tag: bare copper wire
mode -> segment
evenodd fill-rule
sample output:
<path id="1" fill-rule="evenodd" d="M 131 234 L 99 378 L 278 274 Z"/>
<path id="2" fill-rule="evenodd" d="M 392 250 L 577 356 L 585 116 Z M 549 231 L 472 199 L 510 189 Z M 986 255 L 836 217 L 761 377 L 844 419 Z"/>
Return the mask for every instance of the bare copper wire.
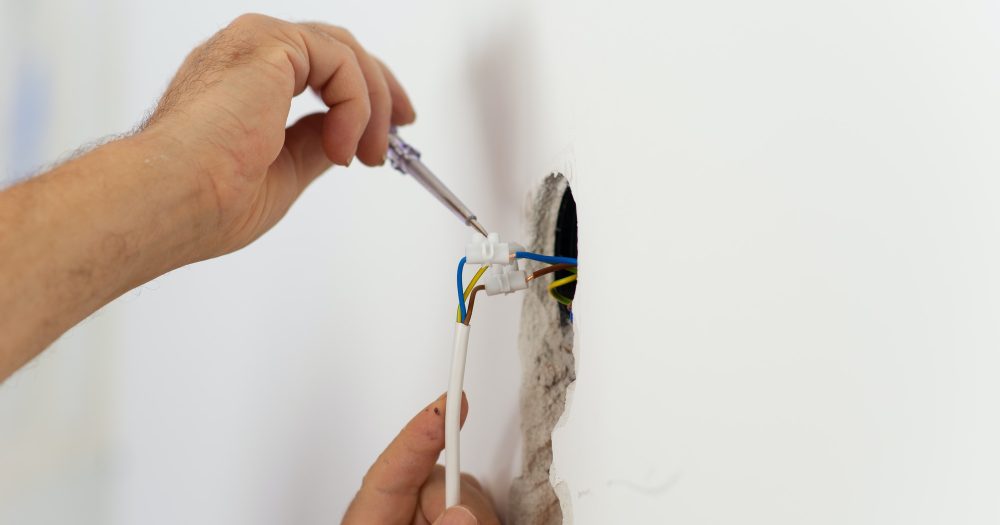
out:
<path id="1" fill-rule="evenodd" d="M 538 270 L 527 276 L 526 281 L 528 282 L 550 273 L 575 267 L 576 265 L 561 263 L 559 264 L 551 265 Z M 477 294 L 481 291 L 485 289 L 485 285 L 479 285 L 474 287 L 470 294 L 464 324 L 468 325 L 470 324 Z"/>

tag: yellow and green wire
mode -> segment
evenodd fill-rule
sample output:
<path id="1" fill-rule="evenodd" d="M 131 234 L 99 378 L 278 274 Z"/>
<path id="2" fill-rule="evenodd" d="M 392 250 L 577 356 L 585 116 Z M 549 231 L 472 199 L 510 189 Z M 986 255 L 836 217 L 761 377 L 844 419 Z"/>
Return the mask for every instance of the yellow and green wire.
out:
<path id="1" fill-rule="evenodd" d="M 463 269 L 467 261 L 466 257 L 462 257 L 459 262 L 457 272 L 457 282 L 458 304 L 456 315 L 456 322 L 464 323 L 466 314 L 466 305 L 473 290 L 490 265 L 483 265 L 475 274 L 463 291 L 462 282 Z M 572 275 L 554 281 L 548 285 L 548 293 L 558 302 L 568 307 L 572 307 L 572 300 L 559 292 L 559 288 L 577 280 L 577 271 L 574 267 L 567 269 Z M 528 259 L 552 265 L 561 264 L 577 264 L 577 258 L 557 256 L 547 256 L 530 252 L 518 251 L 513 255 L 519 259 Z"/>
<path id="2" fill-rule="evenodd" d="M 547 289 L 549 294 L 558 302 L 566 306 L 572 306 L 572 300 L 568 298 L 558 291 L 559 288 L 570 283 L 577 281 L 577 268 L 571 268 L 566 271 L 572 272 L 572 275 L 559 279 L 555 280 L 548 285 Z"/>
<path id="3" fill-rule="evenodd" d="M 479 280 L 489 267 L 489 265 L 484 265 L 476 272 L 465 289 L 463 295 L 463 301 L 468 301 L 472 291 L 478 282 Z M 456 318 L 456 323 L 460 323 L 464 322 L 462 308 L 460 305 L 457 309 Z"/>

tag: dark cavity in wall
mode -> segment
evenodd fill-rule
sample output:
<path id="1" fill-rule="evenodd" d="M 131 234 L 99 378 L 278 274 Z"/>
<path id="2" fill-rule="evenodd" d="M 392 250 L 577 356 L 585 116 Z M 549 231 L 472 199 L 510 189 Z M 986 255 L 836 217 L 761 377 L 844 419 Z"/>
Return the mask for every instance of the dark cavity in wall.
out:
<path id="1" fill-rule="evenodd" d="M 554 246 L 553 255 L 577 258 L 577 223 L 576 204 L 571 189 L 567 186 L 562 196 L 557 214 L 554 236 Z M 572 300 L 575 296 L 576 281 L 560 287 L 560 292 L 566 297 Z M 570 322 L 570 309 L 565 305 L 560 304 L 561 319 L 562 323 Z M 553 279 L 560 279 L 572 275 L 567 271 L 556 271 Z"/>
<path id="2" fill-rule="evenodd" d="M 550 470 L 552 462 L 552 433 L 565 408 L 567 387 L 575 380 L 575 367 L 573 351 L 573 328 L 568 311 L 549 296 L 545 287 L 555 276 L 545 276 L 527 290 L 522 311 L 519 347 L 522 369 L 521 408 L 523 447 L 522 474 L 514 481 L 511 492 L 508 522 L 513 525 L 553 525 L 563 523 L 564 515 L 559 499 L 550 481 Z M 566 179 L 559 173 L 546 178 L 533 197 L 528 219 L 532 227 L 529 250 L 541 253 L 577 257 L 576 205 Z M 559 289 L 569 297 L 575 296 L 575 287 L 566 286 Z"/>

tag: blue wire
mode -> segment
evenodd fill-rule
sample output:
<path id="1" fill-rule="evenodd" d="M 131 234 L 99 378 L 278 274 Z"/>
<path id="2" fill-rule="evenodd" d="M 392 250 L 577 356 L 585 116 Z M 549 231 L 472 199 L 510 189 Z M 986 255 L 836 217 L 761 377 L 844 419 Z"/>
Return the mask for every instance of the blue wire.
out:
<path id="1" fill-rule="evenodd" d="M 575 258 L 556 256 L 549 256 L 528 252 L 520 251 L 515 253 L 516 258 L 528 259 L 550 264 L 568 264 L 577 265 L 577 259 Z M 463 283 L 463 273 L 464 267 L 467 261 L 467 257 L 462 257 L 458 264 L 456 281 L 459 307 L 461 314 L 461 320 L 464 322 L 467 312 L 464 296 Z"/>
<path id="2" fill-rule="evenodd" d="M 464 322 L 467 312 L 464 298 L 463 287 L 463 271 L 467 258 L 463 256 L 458 263 L 457 274 L 457 282 L 458 302 L 461 315 L 461 320 Z"/>
<path id="3" fill-rule="evenodd" d="M 515 253 L 515 257 L 518 258 L 528 259 L 550 264 L 568 264 L 577 265 L 577 259 L 568 257 L 556 256 L 549 256 L 528 252 L 520 251 Z"/>

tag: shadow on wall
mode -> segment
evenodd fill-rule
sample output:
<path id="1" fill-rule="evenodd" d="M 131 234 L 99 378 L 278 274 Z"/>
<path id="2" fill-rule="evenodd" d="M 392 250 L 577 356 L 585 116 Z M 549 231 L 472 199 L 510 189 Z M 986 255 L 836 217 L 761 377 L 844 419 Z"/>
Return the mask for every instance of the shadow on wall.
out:
<path id="1" fill-rule="evenodd" d="M 526 145 L 532 141 L 535 130 L 532 119 L 537 113 L 531 103 L 535 98 L 529 95 L 536 90 L 539 80 L 535 74 L 537 58 L 533 45 L 535 40 L 529 14 L 520 8 L 507 13 L 505 19 L 495 21 L 490 27 L 491 33 L 483 40 L 487 43 L 476 52 L 468 70 L 480 117 L 482 139 L 489 161 L 485 168 L 490 192 L 498 197 L 494 202 L 505 203 L 522 203 L 524 197 L 521 186 L 512 183 L 524 164 Z"/>
<path id="2" fill-rule="evenodd" d="M 489 201 L 495 209 L 479 210 L 481 216 L 490 217 L 490 226 L 502 231 L 513 231 L 523 228 L 519 207 L 525 200 L 522 172 L 528 143 L 532 140 L 533 125 L 532 91 L 539 80 L 533 75 L 537 59 L 533 47 L 532 25 L 524 23 L 532 17 L 522 6 L 512 4 L 500 18 L 491 20 L 478 41 L 478 46 L 469 53 L 470 58 L 466 68 L 476 114 L 470 119 L 480 124 L 478 143 L 482 145 L 485 161 L 482 165 L 483 173 L 478 175 L 487 193 L 495 197 Z M 525 416 L 514 414 L 507 424 L 502 446 L 493 451 L 492 466 L 493 476 L 505 480 L 513 479 L 517 472 L 512 472 L 518 452 L 518 424 Z M 509 501 L 505 521 L 514 524 L 527 522 L 519 518 L 518 508 L 523 506 L 523 502 Z M 498 218 L 504 218 L 512 222 L 500 225 Z M 554 521 L 543 521 L 535 523 L 561 523 L 561 518 Z M 537 512 L 537 508 L 531 508 L 529 513 Z"/>

